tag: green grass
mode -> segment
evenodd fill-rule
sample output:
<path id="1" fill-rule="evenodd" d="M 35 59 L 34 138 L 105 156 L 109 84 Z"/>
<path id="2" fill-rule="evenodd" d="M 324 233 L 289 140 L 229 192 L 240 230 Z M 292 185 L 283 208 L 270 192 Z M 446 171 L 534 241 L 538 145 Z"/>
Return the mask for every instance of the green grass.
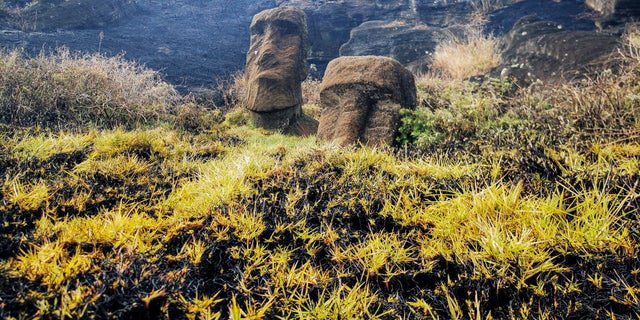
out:
<path id="1" fill-rule="evenodd" d="M 617 75 L 606 73 L 592 80 L 560 86 L 516 89 L 506 79 L 479 84 L 425 77 L 419 81 L 420 108 L 404 115 L 398 148 L 341 147 L 249 127 L 242 112 L 203 111 L 193 101 L 183 104 L 184 111 L 149 122 L 134 117 L 123 127 L 86 123 L 88 113 L 62 127 L 54 122 L 0 124 L 0 318 L 317 319 L 564 319 L 587 318 L 632 319 L 640 317 L 640 218 L 640 149 L 639 100 L 635 97 L 640 81 L 637 63 Z"/>
<path id="2" fill-rule="evenodd" d="M 542 176 L 536 172 L 522 172 L 512 153 L 495 154 L 494 159 L 458 160 L 437 156 L 408 157 L 390 149 L 343 149 L 316 143 L 313 138 L 295 138 L 250 128 L 221 125 L 204 136 L 173 129 L 108 130 L 83 133 L 33 134 L 25 139 L 14 133 L 3 145 L 5 179 L 0 210 L 3 214 L 2 291 L 3 317 L 153 316 L 199 318 L 290 318 L 313 319 L 363 318 L 529 318 L 589 316 L 637 316 L 640 266 L 638 259 L 638 167 L 628 163 L 637 161 L 639 143 L 594 144 L 592 148 L 575 150 L 569 144 L 548 149 L 563 165 L 557 176 Z M 217 150 L 203 156 L 200 149 Z"/>

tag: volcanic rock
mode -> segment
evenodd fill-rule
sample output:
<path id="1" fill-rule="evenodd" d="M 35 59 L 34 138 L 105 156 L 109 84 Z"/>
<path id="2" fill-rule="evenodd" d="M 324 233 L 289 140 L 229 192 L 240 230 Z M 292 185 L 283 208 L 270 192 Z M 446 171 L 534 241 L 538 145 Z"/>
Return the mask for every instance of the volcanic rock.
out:
<path id="1" fill-rule="evenodd" d="M 400 109 L 405 108 L 413 109 L 416 105 L 416 87 L 413 75 L 397 61 L 387 57 L 371 56 L 341 57 L 330 62 L 321 85 L 320 104 L 322 111 L 318 133 L 318 140 L 332 141 L 340 145 L 351 145 L 360 143 L 373 146 L 393 145 L 400 119 Z"/>
<path id="2" fill-rule="evenodd" d="M 302 91 L 301 84 L 306 78 L 308 73 L 307 60 L 309 44 L 305 12 L 299 9 L 291 7 L 281 7 L 263 11 L 255 16 L 251 25 L 251 43 L 247 57 L 246 71 L 247 89 L 247 100 L 246 107 L 251 113 L 254 125 L 267 129 L 276 130 L 281 130 L 286 133 L 302 135 L 314 134 L 318 125 L 311 119 L 302 114 L 301 108 L 302 100 Z"/>

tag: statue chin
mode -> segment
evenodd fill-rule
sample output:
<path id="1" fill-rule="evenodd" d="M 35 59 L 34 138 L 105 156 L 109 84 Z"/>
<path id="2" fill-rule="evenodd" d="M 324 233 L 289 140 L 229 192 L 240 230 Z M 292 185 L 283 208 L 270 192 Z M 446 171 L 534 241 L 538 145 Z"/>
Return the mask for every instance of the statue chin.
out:
<path id="1" fill-rule="evenodd" d="M 248 109 L 257 112 L 266 112 L 287 109 L 301 104 L 301 89 L 298 85 L 297 88 L 291 87 L 291 81 L 287 82 L 271 79 L 262 78 L 250 84 L 248 98 Z"/>

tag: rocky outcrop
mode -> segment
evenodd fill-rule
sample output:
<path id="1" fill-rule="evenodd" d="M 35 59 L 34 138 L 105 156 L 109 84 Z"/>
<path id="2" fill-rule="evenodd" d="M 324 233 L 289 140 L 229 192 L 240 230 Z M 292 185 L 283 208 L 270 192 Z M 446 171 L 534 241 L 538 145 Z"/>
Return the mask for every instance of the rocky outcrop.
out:
<path id="1" fill-rule="evenodd" d="M 586 4 L 602 15 L 602 20 L 608 23 L 625 22 L 631 19 L 640 17 L 640 1 L 634 0 L 586 0 Z"/>
<path id="2" fill-rule="evenodd" d="M 302 113 L 301 109 L 302 99 L 302 91 L 301 84 L 307 77 L 308 73 L 307 60 L 309 45 L 306 16 L 302 10 L 292 7 L 281 7 L 263 11 L 254 17 L 251 26 L 251 42 L 247 56 L 246 72 L 247 90 L 247 100 L 246 107 L 251 115 L 254 125 L 271 130 L 280 130 L 288 134 L 305 135 L 315 134 L 317 127 L 317 122 Z"/>
<path id="3" fill-rule="evenodd" d="M 465 24 L 474 9 L 468 0 L 258 0 L 174 0 L 170 1 L 148 0 L 4 0 L 5 5 L 23 8 L 18 15 L 15 10 L 0 10 L 0 48 L 20 47 L 33 54 L 60 46 L 66 46 L 73 51 L 100 52 L 109 55 L 124 53 L 126 58 L 139 61 L 166 74 L 168 80 L 179 86 L 189 87 L 214 84 L 216 79 L 242 69 L 249 44 L 249 26 L 253 15 L 263 10 L 280 6 L 295 6 L 305 11 L 308 18 L 309 37 L 311 45 L 309 62 L 316 65 L 312 76 L 322 77 L 326 63 L 341 55 L 383 55 L 393 57 L 416 71 L 423 67 L 438 40 L 449 31 L 455 32 L 458 24 Z M 602 24 L 601 19 L 623 22 L 631 16 L 638 16 L 638 0 L 511 0 L 505 8 L 488 13 L 487 32 L 500 36 L 509 33 L 516 21 L 526 15 L 534 14 L 541 19 L 562 25 L 564 30 L 591 31 L 595 29 L 594 21 Z"/>
<path id="4" fill-rule="evenodd" d="M 404 62 L 421 62 L 425 52 L 432 52 L 435 47 L 432 40 L 439 37 L 447 27 L 463 22 L 473 10 L 467 1 L 413 0 L 352 0 L 330 1 L 284 0 L 278 5 L 290 5 L 302 8 L 309 18 L 309 29 L 312 47 L 310 58 L 310 62 L 318 66 L 319 73 L 314 75 L 320 76 L 328 62 L 344 53 L 350 55 L 388 55 Z M 383 27 L 386 25 L 402 23 L 406 25 L 395 30 Z M 403 42 L 414 35 L 418 38 L 411 44 L 405 44 Z M 402 44 L 404 48 L 398 48 L 395 55 L 389 47 Z M 401 50 L 409 48 L 409 52 L 405 55 L 401 54 Z M 390 40 L 393 44 L 382 44 L 386 40 Z"/>
<path id="5" fill-rule="evenodd" d="M 326 65 L 329 61 L 338 56 L 341 45 L 348 41 L 352 29 L 367 21 L 376 20 L 387 20 L 401 19 L 405 20 L 411 18 L 412 6 L 412 0 L 349 0 L 333 1 L 287 0 L 277 2 L 281 6 L 293 6 L 303 9 L 308 17 L 312 49 L 310 61 L 315 64 L 322 66 Z"/>
<path id="6" fill-rule="evenodd" d="M 565 31 L 563 25 L 547 21 L 540 21 L 532 17 L 524 18 L 515 25 L 513 29 L 503 40 L 505 49 L 503 56 L 506 64 L 501 71 L 502 75 L 509 75 L 515 77 L 521 83 L 525 84 L 540 80 L 544 82 L 552 82 L 575 79 L 595 69 L 602 69 L 619 47 L 620 41 L 618 37 L 593 31 Z"/>
<path id="7" fill-rule="evenodd" d="M 39 0 L 27 5 L 20 3 L 14 3 L 14 14 L 6 17 L 3 23 L 25 31 L 48 31 L 60 29 L 73 29 L 96 28 L 104 27 L 117 24 L 123 20 L 136 14 L 139 8 L 134 0 L 88 0 L 76 1 L 54 0 Z"/>
<path id="8" fill-rule="evenodd" d="M 360 143 L 373 146 L 393 145 L 400 119 L 400 109 L 405 108 L 415 109 L 416 103 L 416 88 L 413 75 L 398 62 L 388 57 L 364 56 L 362 57 L 342 57 L 334 60 L 329 64 L 321 86 L 320 101 L 322 113 L 318 130 L 318 139 L 324 141 L 331 141 L 340 145 L 351 145 Z"/>
<path id="9" fill-rule="evenodd" d="M 427 65 L 433 52 L 438 44 L 456 34 L 460 35 L 464 33 L 464 28 L 456 26 L 444 28 L 440 27 L 434 27 L 422 24 L 414 24 L 396 20 L 397 21 L 374 21 L 366 22 L 352 30 L 349 41 L 340 48 L 340 56 L 380 55 L 393 58 L 414 71 L 425 71 Z"/>

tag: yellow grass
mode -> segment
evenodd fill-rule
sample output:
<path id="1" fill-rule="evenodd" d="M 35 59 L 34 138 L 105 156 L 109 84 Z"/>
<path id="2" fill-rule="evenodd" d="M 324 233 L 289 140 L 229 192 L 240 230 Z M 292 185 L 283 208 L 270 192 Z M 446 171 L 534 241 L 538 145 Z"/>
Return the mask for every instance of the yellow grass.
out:
<path id="1" fill-rule="evenodd" d="M 452 35 L 449 39 L 438 45 L 432 58 L 432 70 L 450 78 L 463 80 L 475 76 L 484 74 L 501 63 L 501 56 L 498 47 L 498 39 L 491 36 L 484 35 L 477 27 L 470 27 L 464 36 L 458 37 Z"/>

